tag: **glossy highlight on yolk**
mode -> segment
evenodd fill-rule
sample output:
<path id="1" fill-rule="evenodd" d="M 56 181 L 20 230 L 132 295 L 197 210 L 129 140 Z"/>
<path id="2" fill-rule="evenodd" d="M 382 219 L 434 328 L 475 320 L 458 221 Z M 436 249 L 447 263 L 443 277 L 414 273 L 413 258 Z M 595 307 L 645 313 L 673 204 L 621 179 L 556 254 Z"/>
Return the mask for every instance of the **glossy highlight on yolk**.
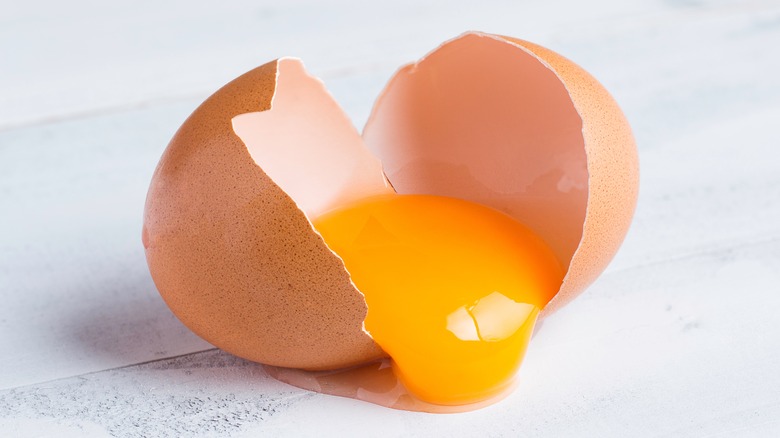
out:
<path id="1" fill-rule="evenodd" d="M 543 240 L 519 222 L 499 211 L 467 201 L 431 195 L 385 195 L 366 199 L 326 214 L 314 221 L 314 226 L 328 245 L 343 261 L 356 287 L 364 294 L 368 308 L 365 327 L 372 337 L 392 358 L 394 371 L 411 394 L 426 402 L 443 405 L 460 405 L 479 402 L 501 393 L 511 384 L 523 357 L 539 312 L 559 289 L 564 273 L 560 264 Z"/>

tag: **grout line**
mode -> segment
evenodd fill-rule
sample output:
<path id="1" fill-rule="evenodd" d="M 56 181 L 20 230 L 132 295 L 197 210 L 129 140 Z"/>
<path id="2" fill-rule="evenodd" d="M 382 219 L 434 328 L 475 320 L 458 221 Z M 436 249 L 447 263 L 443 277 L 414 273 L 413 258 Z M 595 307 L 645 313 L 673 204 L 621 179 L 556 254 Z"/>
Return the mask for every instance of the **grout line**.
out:
<path id="1" fill-rule="evenodd" d="M 763 238 L 758 238 L 745 242 L 737 242 L 721 244 L 716 244 L 705 249 L 689 251 L 689 252 L 666 258 L 654 260 L 632 266 L 628 266 L 614 270 L 605 273 L 605 275 L 609 275 L 661 265 L 668 263 L 688 260 L 700 257 L 716 255 L 720 253 L 729 252 L 751 247 L 764 245 L 773 242 L 780 241 L 780 236 L 776 235 Z"/>
<path id="2" fill-rule="evenodd" d="M 21 129 L 69 121 L 115 114 L 150 108 L 155 106 L 176 103 L 194 99 L 205 99 L 209 94 L 208 90 L 199 92 L 155 98 L 147 100 L 100 107 L 64 114 L 54 115 L 14 122 L 0 123 L 0 133 Z M 344 77 L 354 76 L 373 73 L 389 66 L 380 63 L 372 63 L 367 65 L 357 66 L 346 66 L 325 71 L 317 77 L 323 81 L 334 80 Z"/>
<path id="3" fill-rule="evenodd" d="M 165 97 L 130 103 L 111 106 L 98 107 L 91 109 L 65 114 L 48 116 L 35 119 L 26 120 L 16 123 L 0 123 L 0 133 L 11 131 L 17 129 L 21 129 L 57 123 L 115 114 L 150 108 L 156 106 L 180 102 L 201 97 L 202 93 Z"/>
<path id="4" fill-rule="evenodd" d="M 109 368 L 89 372 L 75 375 L 67 376 L 49 380 L 19 386 L 4 388 L 0 388 L 0 393 L 31 387 L 43 385 L 69 379 L 82 378 L 95 374 L 111 371 L 121 370 L 127 368 L 137 367 L 163 361 L 176 359 L 184 357 L 191 356 L 213 351 L 219 351 L 217 347 L 213 348 L 186 353 L 178 355 L 160 358 Z"/>

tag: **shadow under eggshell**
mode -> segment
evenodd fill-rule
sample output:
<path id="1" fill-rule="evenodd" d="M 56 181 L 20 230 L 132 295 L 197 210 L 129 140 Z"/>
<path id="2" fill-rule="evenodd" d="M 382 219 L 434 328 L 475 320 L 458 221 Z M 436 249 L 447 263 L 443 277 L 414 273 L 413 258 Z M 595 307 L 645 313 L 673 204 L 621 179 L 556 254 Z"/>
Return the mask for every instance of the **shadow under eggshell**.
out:
<path id="1" fill-rule="evenodd" d="M 145 208 L 143 237 L 147 260 L 153 279 L 164 300 L 184 324 L 212 344 L 241 357 L 271 365 L 309 369 L 322 369 L 348 366 L 386 356 L 362 329 L 367 307 L 362 296 L 353 286 L 341 260 L 330 251 L 293 200 L 269 178 L 253 160 L 243 142 L 233 131 L 231 119 L 240 114 L 269 110 L 275 91 L 278 62 L 274 61 L 242 75 L 213 94 L 187 119 L 171 141 L 154 173 Z"/>

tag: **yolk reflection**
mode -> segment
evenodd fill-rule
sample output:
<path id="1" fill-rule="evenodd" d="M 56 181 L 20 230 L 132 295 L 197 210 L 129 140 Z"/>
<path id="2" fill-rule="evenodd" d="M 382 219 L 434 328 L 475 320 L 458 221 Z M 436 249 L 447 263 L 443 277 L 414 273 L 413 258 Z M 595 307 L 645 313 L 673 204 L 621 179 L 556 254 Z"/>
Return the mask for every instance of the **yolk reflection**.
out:
<path id="1" fill-rule="evenodd" d="M 365 327 L 372 337 L 392 357 L 394 371 L 410 392 L 426 402 L 445 405 L 457 405 L 479 402 L 499 393 L 510 385 L 523 357 L 539 311 L 557 291 L 563 278 L 563 270 L 552 252 L 538 236 L 517 221 L 494 209 L 458 199 L 426 195 L 388 195 L 366 199 L 318 218 L 314 225 L 330 248 L 342 258 L 357 288 L 364 294 L 368 307 Z"/>

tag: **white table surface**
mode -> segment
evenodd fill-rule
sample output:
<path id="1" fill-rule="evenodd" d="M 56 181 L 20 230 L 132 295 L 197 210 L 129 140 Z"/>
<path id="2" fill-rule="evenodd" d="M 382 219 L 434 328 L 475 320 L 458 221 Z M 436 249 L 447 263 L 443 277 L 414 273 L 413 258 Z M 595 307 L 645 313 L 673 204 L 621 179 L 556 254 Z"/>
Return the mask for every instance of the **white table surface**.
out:
<path id="1" fill-rule="evenodd" d="M 0 435 L 14 437 L 263 436 L 780 437 L 780 56 L 780 3 L 776 0 L 533 1 L 278 1 L 184 2 L 156 2 L 24 1 L 1 0 L 0 8 Z M 396 411 L 355 401 L 305 392 L 272 380 L 258 366 L 216 350 L 181 326 L 160 299 L 147 272 L 140 237 L 142 207 L 151 174 L 169 138 L 198 103 L 227 81 L 253 67 L 287 54 L 303 58 L 309 70 L 323 79 L 358 127 L 363 125 L 376 95 L 396 68 L 469 28 L 511 35 L 543 44 L 578 62 L 602 81 L 623 107 L 636 132 L 642 169 L 640 202 L 629 237 L 607 272 L 580 298 L 548 319 L 528 351 L 518 390 L 504 402 L 479 411 L 451 416 Z"/>

